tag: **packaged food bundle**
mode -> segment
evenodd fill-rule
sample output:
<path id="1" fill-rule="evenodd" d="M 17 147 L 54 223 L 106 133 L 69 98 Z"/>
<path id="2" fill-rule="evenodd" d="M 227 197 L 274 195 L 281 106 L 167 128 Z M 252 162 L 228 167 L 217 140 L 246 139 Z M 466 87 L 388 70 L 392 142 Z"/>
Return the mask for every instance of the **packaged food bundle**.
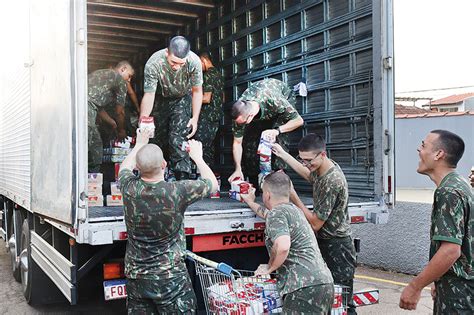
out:
<path id="1" fill-rule="evenodd" d="M 111 148 L 104 148 L 104 154 L 107 155 L 128 155 L 131 151 L 131 149 L 129 148 L 109 147 Z"/>
<path id="2" fill-rule="evenodd" d="M 88 184 L 88 188 L 87 195 L 90 196 L 101 196 L 102 194 L 102 184 Z"/>
<path id="3" fill-rule="evenodd" d="M 260 155 L 267 156 L 271 156 L 272 152 L 272 144 L 275 142 L 269 140 L 265 137 L 262 135 L 260 139 L 259 145 L 257 150 L 257 154 Z"/>
<path id="4" fill-rule="evenodd" d="M 102 206 L 104 205 L 104 200 L 102 195 L 98 195 L 100 196 L 88 196 L 88 205 L 89 207 Z"/>
<path id="5" fill-rule="evenodd" d="M 281 299 L 276 289 L 276 280 L 270 279 L 264 281 L 260 278 L 252 277 L 239 278 L 235 282 L 226 281 L 215 284 L 208 288 L 209 306 L 211 312 L 218 314 L 248 314 L 250 315 L 268 313 L 281 307 L 282 303 Z M 268 292 L 265 288 L 269 288 Z"/>
<path id="6" fill-rule="evenodd" d="M 88 174 L 88 178 L 87 195 L 90 197 L 100 197 L 102 198 L 102 202 L 101 207 L 103 204 L 102 190 L 103 180 L 103 174 L 101 173 L 90 173 Z M 93 201 L 89 200 L 89 205 L 96 203 L 100 203 L 100 200 L 98 200 L 94 199 Z"/>
<path id="7" fill-rule="evenodd" d="M 119 182 L 111 182 L 110 185 L 111 191 L 111 195 L 121 195 L 120 186 L 119 187 Z"/>
<path id="8" fill-rule="evenodd" d="M 140 130 L 147 130 L 151 131 L 151 138 L 155 137 L 154 136 L 155 129 L 154 118 L 155 117 L 141 117 L 139 122 L 139 126 Z"/>
<path id="9" fill-rule="evenodd" d="M 117 194 L 119 195 L 107 195 L 106 198 L 107 206 L 123 206 L 123 199 L 121 194 Z"/>
<path id="10" fill-rule="evenodd" d="M 103 158 L 103 162 L 121 163 L 122 162 L 125 160 L 126 156 L 127 155 L 104 155 Z"/>
<path id="11" fill-rule="evenodd" d="M 231 184 L 231 188 L 229 192 L 229 194 L 230 198 L 238 201 L 242 201 L 240 194 L 247 194 L 252 187 L 252 186 L 253 185 L 246 181 L 240 180 L 234 180 Z"/>
<path id="12" fill-rule="evenodd" d="M 88 184 L 98 184 L 102 185 L 103 181 L 103 174 L 101 173 L 88 173 Z"/>

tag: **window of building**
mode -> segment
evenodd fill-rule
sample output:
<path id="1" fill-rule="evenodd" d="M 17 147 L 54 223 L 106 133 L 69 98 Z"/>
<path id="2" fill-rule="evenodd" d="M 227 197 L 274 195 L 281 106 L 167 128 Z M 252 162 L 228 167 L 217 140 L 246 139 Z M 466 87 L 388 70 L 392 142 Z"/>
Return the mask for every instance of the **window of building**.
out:
<path id="1" fill-rule="evenodd" d="M 458 111 L 458 107 L 451 107 L 447 108 L 439 108 L 439 112 L 456 112 Z"/>

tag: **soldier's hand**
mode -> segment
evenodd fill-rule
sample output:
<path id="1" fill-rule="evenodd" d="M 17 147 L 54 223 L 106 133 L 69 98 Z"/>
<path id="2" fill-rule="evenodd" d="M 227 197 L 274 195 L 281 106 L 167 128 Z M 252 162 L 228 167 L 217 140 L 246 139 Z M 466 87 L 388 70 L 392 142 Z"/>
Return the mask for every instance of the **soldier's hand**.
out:
<path id="1" fill-rule="evenodd" d="M 273 142 L 277 141 L 276 140 L 276 138 L 279 134 L 279 131 L 275 129 L 267 129 L 269 130 L 264 130 L 261 135 L 265 139 L 268 141 Z"/>
<path id="2" fill-rule="evenodd" d="M 117 137 L 119 141 L 121 141 L 127 137 L 126 131 L 124 129 L 120 129 L 117 134 Z"/>
<path id="3" fill-rule="evenodd" d="M 188 142 L 189 146 L 189 154 L 190 158 L 194 161 L 201 159 L 202 159 L 203 155 L 202 144 L 200 141 L 193 140 L 189 140 Z"/>
<path id="4" fill-rule="evenodd" d="M 148 129 L 143 129 L 138 128 L 136 132 L 137 136 L 136 137 L 136 144 L 139 145 L 144 145 L 148 143 L 152 132 Z"/>
<path id="5" fill-rule="evenodd" d="M 241 170 L 235 170 L 230 176 L 228 179 L 229 184 L 230 183 L 234 181 L 235 180 L 239 179 L 244 180 L 244 175 Z"/>
<path id="6" fill-rule="evenodd" d="M 436 287 L 434 283 L 431 285 L 431 295 L 433 300 L 435 300 L 436 296 Z"/>
<path id="7" fill-rule="evenodd" d="M 241 197 L 244 202 L 248 204 L 255 201 L 256 197 L 255 196 L 256 189 L 252 187 L 252 188 L 249 189 L 247 194 L 240 194 Z"/>
<path id="8" fill-rule="evenodd" d="M 273 144 L 272 145 L 272 151 L 276 156 L 280 157 L 287 152 L 281 147 L 282 146 L 276 143 L 275 143 Z"/>
<path id="9" fill-rule="evenodd" d="M 469 177 L 471 186 L 474 188 L 474 167 L 472 168 L 471 169 L 471 173 Z"/>
<path id="10" fill-rule="evenodd" d="M 191 118 L 188 123 L 187 126 L 187 128 L 192 127 L 191 133 L 187 136 L 188 139 L 192 138 L 196 132 L 197 130 L 197 126 L 198 124 L 197 119 Z"/>
<path id="11" fill-rule="evenodd" d="M 260 264 L 256 271 L 254 272 L 255 276 L 267 275 L 270 274 L 269 267 L 269 265 L 267 264 Z"/>
<path id="12" fill-rule="evenodd" d="M 411 282 L 402 292 L 400 299 L 399 306 L 400 308 L 408 310 L 415 310 L 421 296 L 421 290 L 416 289 L 412 284 Z"/>

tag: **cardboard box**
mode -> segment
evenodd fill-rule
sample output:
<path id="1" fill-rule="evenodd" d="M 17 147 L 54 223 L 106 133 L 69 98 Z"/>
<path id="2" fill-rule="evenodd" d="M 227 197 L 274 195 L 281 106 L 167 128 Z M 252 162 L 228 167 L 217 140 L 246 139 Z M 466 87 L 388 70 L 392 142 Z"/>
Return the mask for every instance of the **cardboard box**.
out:
<path id="1" fill-rule="evenodd" d="M 120 186 L 119 188 L 119 183 L 117 182 L 111 182 L 110 185 L 111 191 L 111 195 L 121 195 Z"/>
<path id="2" fill-rule="evenodd" d="M 88 173 L 88 184 L 91 184 L 102 185 L 103 181 L 103 174 L 101 173 Z"/>
<path id="3" fill-rule="evenodd" d="M 95 184 L 88 184 L 88 188 L 87 195 L 90 196 L 102 196 L 102 184 L 99 185 Z"/>
<path id="4" fill-rule="evenodd" d="M 107 194 L 106 199 L 107 206 L 123 206 L 123 202 L 122 195 L 108 195 Z"/>
<path id="5" fill-rule="evenodd" d="M 88 196 L 88 206 L 91 207 L 100 206 L 104 206 L 104 200 L 102 195 L 98 196 Z"/>

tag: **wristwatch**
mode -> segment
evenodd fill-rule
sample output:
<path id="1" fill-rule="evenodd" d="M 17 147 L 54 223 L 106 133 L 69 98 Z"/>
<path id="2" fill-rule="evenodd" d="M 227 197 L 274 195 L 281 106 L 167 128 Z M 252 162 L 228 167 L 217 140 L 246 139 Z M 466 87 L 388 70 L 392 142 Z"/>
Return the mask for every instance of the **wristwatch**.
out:
<path id="1" fill-rule="evenodd" d="M 280 127 L 280 126 L 276 126 L 278 127 L 273 128 L 279 132 L 278 136 L 279 135 L 281 134 Z"/>

